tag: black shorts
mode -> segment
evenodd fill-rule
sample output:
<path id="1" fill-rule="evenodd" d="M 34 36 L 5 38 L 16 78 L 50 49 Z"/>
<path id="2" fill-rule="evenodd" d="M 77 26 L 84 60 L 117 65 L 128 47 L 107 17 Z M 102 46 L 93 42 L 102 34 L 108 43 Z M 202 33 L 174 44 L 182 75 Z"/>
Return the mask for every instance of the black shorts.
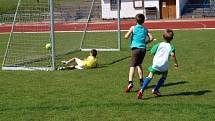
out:
<path id="1" fill-rule="evenodd" d="M 130 67 L 135 67 L 141 65 L 145 56 L 146 52 L 146 49 L 144 48 L 132 48 L 132 53 Z"/>

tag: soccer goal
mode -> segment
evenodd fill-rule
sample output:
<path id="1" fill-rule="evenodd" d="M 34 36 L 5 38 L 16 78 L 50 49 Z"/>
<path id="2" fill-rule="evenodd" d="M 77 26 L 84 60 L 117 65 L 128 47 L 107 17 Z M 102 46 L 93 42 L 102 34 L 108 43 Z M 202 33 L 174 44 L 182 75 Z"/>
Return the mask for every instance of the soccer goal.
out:
<path id="1" fill-rule="evenodd" d="M 121 38 L 120 37 L 120 14 L 119 9 L 114 12 L 118 15 L 115 19 L 107 20 L 103 19 L 101 14 L 102 10 L 102 5 L 100 0 L 65 0 L 61 1 L 57 0 L 18 0 L 18 1 L 15 13 L 9 38 L 5 52 L 2 66 L 2 70 L 54 70 L 57 68 L 56 63 L 58 56 L 62 56 L 72 52 L 79 51 L 88 51 L 92 49 L 96 49 L 99 51 L 119 51 Z M 51 49 L 46 47 L 47 42 L 51 44 Z"/>
<path id="2" fill-rule="evenodd" d="M 120 14 L 118 9 L 114 10 L 111 14 L 115 14 L 117 16 L 114 18 L 110 19 L 106 19 L 102 17 L 102 12 L 107 12 L 108 14 L 108 9 L 110 9 L 110 7 L 106 8 L 104 7 L 107 7 L 102 4 L 101 0 L 76 0 L 72 1 L 66 0 L 68 1 L 62 1 L 57 3 L 58 5 L 57 11 L 55 16 L 57 16 L 58 20 L 55 20 L 57 24 L 62 27 L 64 26 L 68 29 L 58 28 L 58 30 L 62 29 L 64 30 L 63 32 L 71 35 L 74 34 L 77 38 L 76 40 L 79 42 L 76 42 L 80 45 L 75 47 L 79 47 L 80 51 L 87 51 L 93 48 L 93 49 L 97 49 L 99 51 L 119 51 L 120 49 L 120 19 L 119 14 Z M 71 37 L 71 42 L 75 41 L 75 40 L 76 39 Z M 118 3 L 117 5 L 116 3 L 116 9 L 117 7 Z M 56 40 L 57 42 L 57 37 Z"/>

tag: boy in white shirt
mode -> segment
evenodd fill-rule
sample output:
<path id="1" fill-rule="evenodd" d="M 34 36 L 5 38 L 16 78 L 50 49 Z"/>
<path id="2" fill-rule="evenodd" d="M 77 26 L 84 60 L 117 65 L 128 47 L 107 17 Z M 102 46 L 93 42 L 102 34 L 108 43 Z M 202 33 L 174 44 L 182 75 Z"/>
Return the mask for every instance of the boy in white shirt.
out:
<path id="1" fill-rule="evenodd" d="M 144 81 L 141 89 L 138 93 L 137 95 L 138 99 L 142 99 L 142 96 L 145 89 L 149 83 L 152 79 L 155 73 L 156 74 L 161 74 L 162 76 L 159 80 L 156 85 L 152 90 L 153 91 L 151 92 L 157 96 L 161 96 L 159 89 L 166 79 L 167 78 L 168 70 L 168 60 L 170 55 L 174 62 L 174 65 L 177 69 L 178 65 L 177 60 L 175 54 L 175 50 L 174 46 L 169 42 L 173 39 L 174 34 L 172 30 L 168 29 L 167 29 L 163 32 L 163 36 L 164 42 L 159 43 L 153 46 L 151 50 L 151 53 L 154 55 L 152 67 L 151 65 L 148 69 L 149 73 L 148 77 L 146 77 Z"/>

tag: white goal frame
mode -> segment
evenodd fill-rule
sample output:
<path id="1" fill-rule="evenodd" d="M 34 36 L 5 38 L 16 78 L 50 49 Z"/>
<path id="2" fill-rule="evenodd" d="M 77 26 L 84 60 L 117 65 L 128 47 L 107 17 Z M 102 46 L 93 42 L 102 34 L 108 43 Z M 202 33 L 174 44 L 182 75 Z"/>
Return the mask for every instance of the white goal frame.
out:
<path id="1" fill-rule="evenodd" d="M 37 70 L 48 71 L 52 71 L 57 69 L 56 64 L 56 57 L 55 38 L 55 29 L 54 24 L 55 26 L 54 13 L 54 0 L 48 0 L 49 2 L 49 13 L 50 19 L 49 23 L 50 27 L 50 33 L 49 31 L 50 36 L 51 50 L 51 63 L 50 67 L 41 67 L 31 66 L 33 67 L 26 66 L 6 65 L 6 60 L 8 56 L 8 51 L 10 47 L 12 39 L 12 34 L 14 33 L 14 29 L 16 25 L 16 23 L 17 13 L 20 6 L 20 4 L 22 0 L 18 0 L 16 11 L 14 15 L 14 17 L 10 34 L 9 38 L 5 52 L 2 65 L 2 70 Z M 85 36 L 90 19 L 95 0 L 92 0 L 92 1 L 86 24 L 85 25 L 84 31 L 82 37 L 80 41 L 80 45 L 79 50 L 82 51 L 90 51 L 91 49 L 95 49 L 98 51 L 120 51 L 121 49 L 121 40 L 120 21 L 120 0 L 117 0 L 118 7 L 117 18 L 117 48 L 104 49 L 100 48 L 84 48 L 83 45 L 85 37 Z"/>

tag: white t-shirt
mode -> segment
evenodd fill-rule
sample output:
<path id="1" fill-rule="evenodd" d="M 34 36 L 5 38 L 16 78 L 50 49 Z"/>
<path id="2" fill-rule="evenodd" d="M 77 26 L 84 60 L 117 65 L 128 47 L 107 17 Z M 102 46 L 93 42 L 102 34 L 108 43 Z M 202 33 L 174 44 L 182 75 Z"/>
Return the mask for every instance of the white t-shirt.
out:
<path id="1" fill-rule="evenodd" d="M 170 55 L 173 50 L 170 43 L 162 42 L 158 45 L 158 46 L 155 54 L 153 59 L 153 63 L 152 68 L 157 71 L 164 72 L 168 70 L 168 59 Z"/>

